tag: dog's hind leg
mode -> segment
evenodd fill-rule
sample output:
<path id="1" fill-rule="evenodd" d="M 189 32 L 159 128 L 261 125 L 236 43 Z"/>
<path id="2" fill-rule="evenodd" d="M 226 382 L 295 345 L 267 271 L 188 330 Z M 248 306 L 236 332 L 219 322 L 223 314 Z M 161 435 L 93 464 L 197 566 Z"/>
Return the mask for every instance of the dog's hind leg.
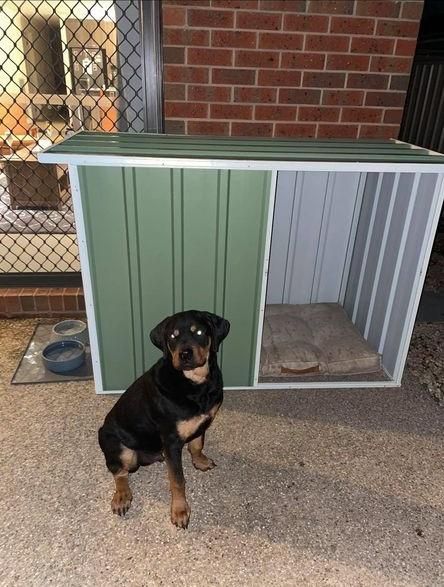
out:
<path id="1" fill-rule="evenodd" d="M 193 465 L 197 469 L 201 471 L 207 471 L 215 467 L 216 465 L 213 460 L 209 458 L 203 453 L 204 442 L 205 432 L 202 435 L 196 438 L 189 442 L 187 448 L 191 455 Z"/>
<path id="2" fill-rule="evenodd" d="M 128 477 L 130 472 L 137 470 L 138 466 L 137 459 L 137 455 L 135 451 L 122 445 L 121 454 L 120 452 L 119 458 L 121 466 L 117 472 L 113 474 L 116 489 L 111 502 L 111 508 L 113 512 L 121 516 L 125 515 L 130 508 L 133 496 L 129 484 Z"/>
<path id="3" fill-rule="evenodd" d="M 99 444 L 105 456 L 107 468 L 113 475 L 115 483 L 115 492 L 112 499 L 111 506 L 113 513 L 123 516 L 130 509 L 132 498 L 132 494 L 128 480 L 129 473 L 135 471 L 139 467 L 136 451 L 125 447 L 114 434 L 110 433 L 103 428 L 99 429 Z"/>

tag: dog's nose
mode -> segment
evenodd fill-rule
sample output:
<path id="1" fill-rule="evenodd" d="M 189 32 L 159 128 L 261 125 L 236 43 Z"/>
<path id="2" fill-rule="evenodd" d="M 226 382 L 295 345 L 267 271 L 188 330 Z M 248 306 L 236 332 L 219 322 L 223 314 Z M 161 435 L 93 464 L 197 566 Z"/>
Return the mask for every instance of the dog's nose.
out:
<path id="1" fill-rule="evenodd" d="M 191 359 L 193 355 L 193 352 L 191 348 L 187 348 L 180 351 L 179 355 L 181 360 L 186 361 Z"/>

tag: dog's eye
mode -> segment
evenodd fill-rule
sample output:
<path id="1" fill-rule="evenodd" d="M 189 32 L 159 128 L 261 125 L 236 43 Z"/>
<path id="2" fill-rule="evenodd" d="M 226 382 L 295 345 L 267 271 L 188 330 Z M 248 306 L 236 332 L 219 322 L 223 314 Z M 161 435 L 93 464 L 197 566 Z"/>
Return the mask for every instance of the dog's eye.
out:
<path id="1" fill-rule="evenodd" d="M 201 330 L 197 330 L 197 335 L 201 336 L 202 335 L 202 331 Z"/>
<path id="2" fill-rule="evenodd" d="M 175 335 L 173 333 L 169 336 L 173 339 L 175 339 Z"/>
<path id="3" fill-rule="evenodd" d="M 178 330 L 177 329 L 169 336 L 173 339 L 175 339 L 180 334 Z"/>

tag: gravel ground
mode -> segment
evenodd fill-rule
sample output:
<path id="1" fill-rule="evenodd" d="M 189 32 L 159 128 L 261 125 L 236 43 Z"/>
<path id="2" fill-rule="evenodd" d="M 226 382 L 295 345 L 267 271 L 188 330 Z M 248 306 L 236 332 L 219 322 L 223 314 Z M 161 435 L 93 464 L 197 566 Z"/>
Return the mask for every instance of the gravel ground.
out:
<path id="1" fill-rule="evenodd" d="M 444 407 L 444 323 L 423 323 L 421 324 L 416 324 L 413 334 L 409 353 L 407 361 L 407 367 L 429 394 Z"/>
<path id="2" fill-rule="evenodd" d="M 438 322 L 436 323 L 417 323 L 414 330 L 407 362 L 407 367 L 425 389 L 440 405 L 444 407 L 444 323 Z M 438 293 L 444 293 L 444 232 L 439 232 L 436 237 L 425 281 L 424 289 Z"/>
<path id="3" fill-rule="evenodd" d="M 436 292 L 444 292 L 444 233 L 438 233 L 435 239 L 433 250 L 430 260 L 425 282 L 424 289 Z"/>

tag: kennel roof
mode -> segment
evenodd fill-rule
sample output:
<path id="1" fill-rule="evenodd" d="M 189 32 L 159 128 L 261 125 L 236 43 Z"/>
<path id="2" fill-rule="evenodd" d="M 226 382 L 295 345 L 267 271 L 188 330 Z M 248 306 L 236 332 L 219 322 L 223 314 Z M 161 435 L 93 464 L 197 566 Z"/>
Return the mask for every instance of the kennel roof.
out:
<path id="1" fill-rule="evenodd" d="M 444 172 L 444 155 L 429 150 L 392 139 L 384 140 L 340 139 L 303 139 L 211 137 L 138 133 L 110 133 L 81 131 L 39 153 L 38 158 L 41 162 L 79 165 L 122 166 L 136 167 L 140 166 L 159 167 L 288 170 L 351 170 Z"/>

